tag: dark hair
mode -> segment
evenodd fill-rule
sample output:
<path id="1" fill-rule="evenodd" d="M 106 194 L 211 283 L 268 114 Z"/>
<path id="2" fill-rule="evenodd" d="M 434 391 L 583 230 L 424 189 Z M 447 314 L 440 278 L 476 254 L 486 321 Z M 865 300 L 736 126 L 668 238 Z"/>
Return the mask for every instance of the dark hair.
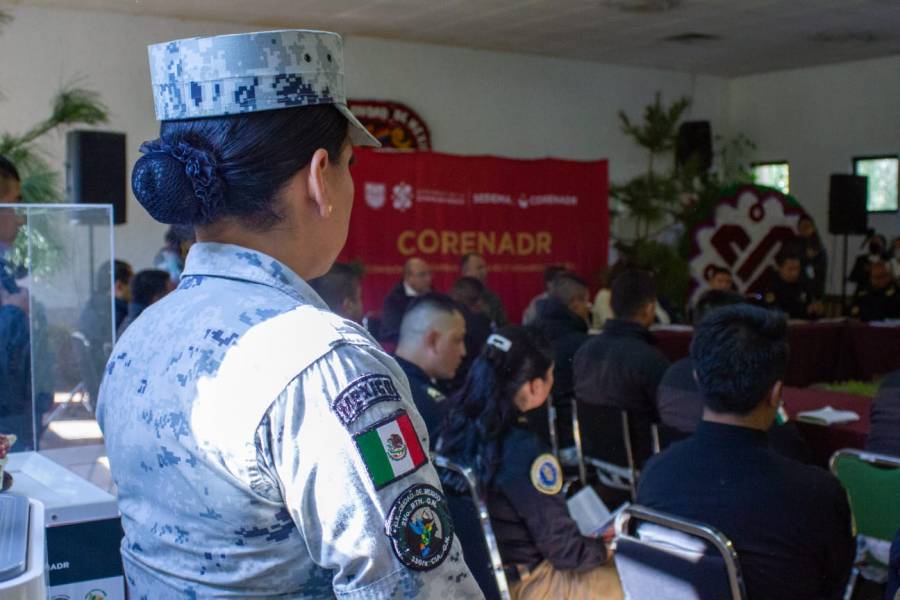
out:
<path id="1" fill-rule="evenodd" d="M 551 283 L 550 288 L 550 295 L 564 304 L 568 305 L 575 297 L 588 291 L 588 285 L 584 280 L 573 273 L 565 271 L 558 274 Z"/>
<path id="2" fill-rule="evenodd" d="M 535 328 L 510 325 L 497 330 L 497 334 L 511 343 L 506 351 L 487 343 L 473 363 L 461 388 L 451 399 L 445 426 L 439 444 L 439 452 L 473 468 L 480 485 L 487 486 L 499 467 L 503 434 L 513 425 L 519 414 L 513 400 L 522 385 L 537 378 L 543 378 L 553 363 L 553 350 L 546 337 Z"/>
<path id="3" fill-rule="evenodd" d="M 630 319 L 636 316 L 641 309 L 651 302 L 657 301 L 657 287 L 654 279 L 650 272 L 643 270 L 631 269 L 623 272 L 616 276 L 612 284 L 611 293 L 611 307 L 617 319 Z"/>
<path id="4" fill-rule="evenodd" d="M 566 268 L 560 265 L 550 265 L 544 268 L 543 274 L 543 278 L 545 285 L 549 285 L 557 275 L 561 273 L 566 272 Z"/>
<path id="5" fill-rule="evenodd" d="M 787 326 L 783 314 L 747 304 L 721 307 L 711 312 L 696 329 L 690 349 L 690 355 L 706 405 L 713 411 L 723 413 L 747 414 L 757 406 L 776 382 L 784 378 L 788 357 Z"/>
<path id="6" fill-rule="evenodd" d="M 167 246 L 174 249 L 179 250 L 182 243 L 187 242 L 193 242 L 196 238 L 192 227 L 187 225 L 173 225 L 168 228 L 164 237 L 164 240 Z"/>
<path id="7" fill-rule="evenodd" d="M 776 264 L 780 267 L 788 260 L 801 260 L 799 254 L 796 249 L 792 247 L 793 246 L 786 243 L 776 255 L 775 260 Z"/>
<path id="8" fill-rule="evenodd" d="M 355 298 L 361 282 L 362 275 L 358 268 L 353 265 L 345 263 L 335 263 L 325 275 L 308 281 L 311 286 L 320 296 L 333 312 L 338 313 L 344 300 L 350 298 Z"/>
<path id="9" fill-rule="evenodd" d="M 734 292 L 718 290 L 713 289 L 705 292 L 698 298 L 693 317 L 694 323 L 698 324 L 712 311 L 718 308 L 739 304 L 746 302 L 743 296 Z"/>
<path id="10" fill-rule="evenodd" d="M 121 283 L 125 285 L 129 284 L 133 275 L 133 270 L 130 264 L 117 258 L 114 262 L 113 283 Z M 96 289 L 102 292 L 109 292 L 110 266 L 110 261 L 105 261 L 97 268 L 96 277 Z"/>
<path id="11" fill-rule="evenodd" d="M 160 296 L 166 292 L 166 288 L 170 280 L 170 274 L 165 271 L 157 269 L 149 269 L 140 271 L 134 276 L 131 282 L 131 296 L 133 302 L 146 306 L 150 305 L 156 296 Z"/>
<path id="12" fill-rule="evenodd" d="M 450 297 L 455 301 L 468 308 L 472 308 L 478 301 L 484 299 L 485 286 L 481 281 L 473 277 L 461 277 L 455 281 L 449 292 Z"/>
<path id="13" fill-rule="evenodd" d="M 12 179 L 18 182 L 21 181 L 18 170 L 12 162 L 4 156 L 0 155 L 0 179 Z"/>
<path id="14" fill-rule="evenodd" d="M 732 277 L 732 274 L 730 270 L 724 267 L 717 265 L 713 265 L 710 269 L 710 274 L 709 278 L 711 279 L 720 274 L 726 274 Z"/>
<path id="15" fill-rule="evenodd" d="M 132 187 L 136 197 L 153 218 L 162 223 L 204 225 L 225 217 L 236 217 L 247 226 L 257 230 L 267 230 L 282 219 L 277 203 L 278 195 L 287 182 L 308 164 L 316 150 L 324 148 L 333 162 L 337 161 L 348 132 L 348 122 L 333 105 L 299 107 L 216 117 L 162 122 L 159 139 L 143 144 L 140 150 L 146 154 L 138 160 L 132 173 Z"/>
<path id="16" fill-rule="evenodd" d="M 464 268 L 470 259 L 477 256 L 483 258 L 482 255 L 476 252 L 470 252 L 462 255 L 460 262 L 460 269 Z"/>

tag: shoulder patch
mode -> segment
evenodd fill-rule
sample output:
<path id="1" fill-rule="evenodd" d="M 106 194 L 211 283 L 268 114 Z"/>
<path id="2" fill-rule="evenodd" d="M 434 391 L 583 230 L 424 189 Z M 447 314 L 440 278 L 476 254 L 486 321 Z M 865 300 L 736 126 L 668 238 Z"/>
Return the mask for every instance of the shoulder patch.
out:
<path id="1" fill-rule="evenodd" d="M 427 484 L 418 484 L 408 488 L 397 498 L 388 514 L 385 526 L 385 532 L 391 542 L 394 552 L 402 564 L 413 570 L 424 571 L 434 569 L 444 561 L 451 549 L 454 533 L 454 528 L 445 499 L 441 491 Z"/>
<path id="2" fill-rule="evenodd" d="M 445 400 L 446 396 L 438 389 L 434 387 L 429 385 L 425 389 L 430 398 L 439 403 Z"/>
<path id="3" fill-rule="evenodd" d="M 775 302 L 775 294 L 771 292 L 767 292 L 765 296 L 765 302 L 771 304 Z"/>
<path id="4" fill-rule="evenodd" d="M 563 482 L 562 471 L 559 463 L 554 455 L 546 453 L 538 456 L 532 464 L 530 473 L 532 482 L 535 488 L 542 493 L 549 495 L 555 495 L 561 491 Z"/>
<path id="5" fill-rule="evenodd" d="M 422 446 L 418 435 L 406 411 L 401 410 L 389 417 L 376 423 L 354 436 L 354 440 L 368 472 L 377 490 L 412 473 L 428 462 L 428 458 Z"/>
<path id="6" fill-rule="evenodd" d="M 893 287 L 888 288 L 885 294 L 888 297 L 892 297 L 896 292 L 896 288 L 892 286 Z"/>
<path id="7" fill-rule="evenodd" d="M 353 422 L 366 410 L 370 407 L 381 402 L 390 401 L 399 401 L 401 397 L 393 381 L 389 376 L 381 374 L 370 374 L 359 378 L 352 382 L 338 395 L 331 408 L 345 427 L 349 426 Z"/>

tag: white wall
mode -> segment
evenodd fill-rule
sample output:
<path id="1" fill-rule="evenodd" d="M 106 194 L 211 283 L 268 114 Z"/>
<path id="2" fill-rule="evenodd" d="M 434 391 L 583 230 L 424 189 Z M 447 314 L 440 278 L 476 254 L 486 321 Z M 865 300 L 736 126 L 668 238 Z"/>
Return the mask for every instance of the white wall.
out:
<path id="1" fill-rule="evenodd" d="M 900 56 L 800 70 L 790 70 L 735 79 L 729 82 L 729 103 L 727 123 L 732 131 L 745 133 L 758 144 L 757 157 L 761 160 L 786 160 L 790 162 L 791 192 L 815 218 L 831 258 L 831 290 L 840 291 L 841 245 L 838 237 L 827 235 L 828 179 L 831 173 L 852 173 L 852 156 L 900 152 Z M 900 235 L 900 214 L 870 215 L 870 226 L 890 237 Z M 850 266 L 861 238 L 851 238 Z"/>
<path id="2" fill-rule="evenodd" d="M 621 133 L 616 113 L 621 108 L 636 116 L 659 89 L 667 100 L 686 94 L 695 97 L 690 118 L 712 120 L 714 128 L 724 125 L 727 85 L 724 80 L 673 72 L 619 67 L 527 55 L 487 52 L 355 37 L 347 39 L 345 52 L 349 96 L 359 98 L 395 100 L 410 104 L 429 124 L 435 150 L 463 154 L 492 154 L 525 158 L 547 156 L 576 159 L 610 158 L 611 179 L 621 181 L 644 167 L 644 155 Z M 6 97 L 0 104 L 0 131 L 19 131 L 48 115 L 51 96 L 63 83 L 82 76 L 81 84 L 99 91 L 110 109 L 111 121 L 102 128 L 128 134 L 128 165 L 135 163 L 140 142 L 156 137 L 146 53 L 147 44 L 183 37 L 248 30 L 253 27 L 219 23 L 193 22 L 97 12 L 13 6 L 3 6 L 15 19 L 0 34 L 0 86 Z M 164 227 L 153 222 L 133 198 L 129 199 L 127 224 L 116 228 L 118 255 L 139 269 L 147 267 L 161 244 Z M 48 139 L 44 145 L 56 165 L 63 169 L 64 135 Z"/>

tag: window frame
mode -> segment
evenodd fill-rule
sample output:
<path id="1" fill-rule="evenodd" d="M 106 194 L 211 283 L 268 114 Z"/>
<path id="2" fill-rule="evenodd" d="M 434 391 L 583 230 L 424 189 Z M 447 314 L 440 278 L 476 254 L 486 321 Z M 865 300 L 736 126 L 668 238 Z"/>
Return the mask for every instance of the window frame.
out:
<path id="1" fill-rule="evenodd" d="M 868 206 L 868 195 L 867 200 L 866 209 L 867 213 L 876 215 L 883 214 L 895 214 L 900 212 L 900 154 L 878 154 L 876 155 L 863 155 L 853 156 L 851 160 L 852 170 L 852 175 L 861 175 L 857 170 L 857 164 L 862 161 L 890 159 L 897 161 L 898 169 L 897 188 L 898 186 L 898 198 L 897 205 L 894 209 L 870 210 Z"/>

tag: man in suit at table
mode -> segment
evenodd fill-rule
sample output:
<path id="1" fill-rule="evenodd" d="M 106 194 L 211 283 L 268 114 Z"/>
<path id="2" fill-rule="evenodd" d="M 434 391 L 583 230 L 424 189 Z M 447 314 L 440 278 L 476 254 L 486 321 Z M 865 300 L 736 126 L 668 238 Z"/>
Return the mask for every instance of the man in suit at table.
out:
<path id="1" fill-rule="evenodd" d="M 691 347 L 691 359 L 705 403 L 703 419 L 694 435 L 649 460 L 639 482 L 637 502 L 648 507 L 711 525 L 731 539 L 738 555 L 750 599 L 784 600 L 841 599 L 854 557 L 855 547 L 846 492 L 829 472 L 780 456 L 768 447 L 767 433 L 779 408 L 788 353 L 784 316 L 755 306 L 737 305 L 714 310 L 697 328 Z"/>

